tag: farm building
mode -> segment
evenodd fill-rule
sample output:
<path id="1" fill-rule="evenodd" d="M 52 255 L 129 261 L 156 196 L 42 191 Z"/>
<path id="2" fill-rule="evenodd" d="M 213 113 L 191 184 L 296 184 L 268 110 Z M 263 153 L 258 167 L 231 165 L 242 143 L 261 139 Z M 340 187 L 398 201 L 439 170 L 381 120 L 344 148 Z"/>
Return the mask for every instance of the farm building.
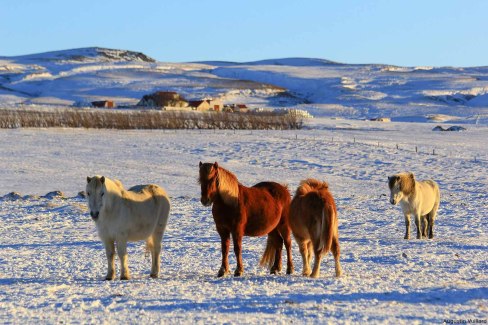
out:
<path id="1" fill-rule="evenodd" d="M 210 110 L 217 111 L 222 111 L 224 106 L 222 101 L 218 99 L 211 99 L 207 101 L 209 101 L 209 104 Z"/>
<path id="2" fill-rule="evenodd" d="M 189 101 L 189 106 L 198 111 L 222 111 L 223 109 L 223 103 L 221 100 L 215 99 L 206 99 L 202 100 L 197 100 Z"/>
<path id="3" fill-rule="evenodd" d="M 177 92 L 163 91 L 159 91 L 148 95 L 144 95 L 137 105 L 137 106 L 154 107 L 163 107 L 167 106 L 172 107 L 184 107 L 188 106 L 188 102 L 181 96 Z"/>
<path id="4" fill-rule="evenodd" d="M 114 101 L 106 100 L 102 100 L 104 101 L 95 101 L 91 102 L 91 104 L 93 107 L 102 108 L 114 108 L 115 106 L 115 105 Z"/>
<path id="5" fill-rule="evenodd" d="M 207 111 L 210 109 L 210 105 L 208 100 L 192 100 L 194 101 L 189 101 L 189 106 L 198 111 Z"/>
<path id="6" fill-rule="evenodd" d="M 248 107 L 244 104 L 236 104 L 234 107 L 234 112 L 243 113 L 247 113 L 248 111 Z"/>

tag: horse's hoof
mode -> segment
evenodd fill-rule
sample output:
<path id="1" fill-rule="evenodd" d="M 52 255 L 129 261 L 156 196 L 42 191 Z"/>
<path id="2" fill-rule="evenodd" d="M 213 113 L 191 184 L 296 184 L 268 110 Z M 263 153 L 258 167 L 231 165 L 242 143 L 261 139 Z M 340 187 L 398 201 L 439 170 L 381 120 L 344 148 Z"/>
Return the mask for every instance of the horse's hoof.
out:
<path id="1" fill-rule="evenodd" d="M 301 273 L 303 274 L 302 275 L 306 277 L 309 277 L 311 275 L 311 271 L 305 271 Z"/>
<path id="2" fill-rule="evenodd" d="M 121 275 L 120 280 L 130 280 L 130 276 L 122 276 Z"/>
<path id="3" fill-rule="evenodd" d="M 150 274 L 150 277 L 154 279 L 158 278 L 158 274 Z"/>
<path id="4" fill-rule="evenodd" d="M 234 275 L 236 277 L 242 276 L 243 272 L 242 270 L 235 270 Z"/>
<path id="5" fill-rule="evenodd" d="M 317 273 L 312 273 L 311 276 L 311 278 L 318 278 L 319 276 L 319 274 Z"/>
<path id="6" fill-rule="evenodd" d="M 281 267 L 272 267 L 270 270 L 270 274 L 279 274 L 281 271 Z"/>
<path id="7" fill-rule="evenodd" d="M 293 267 L 291 268 L 287 268 L 286 274 L 289 275 L 293 274 L 294 272 L 294 268 Z"/>
<path id="8" fill-rule="evenodd" d="M 410 238 L 410 236 L 405 236 L 404 239 L 409 240 Z"/>
<path id="9" fill-rule="evenodd" d="M 112 277 L 107 277 L 106 276 L 105 281 L 111 281 L 115 279 Z"/>
<path id="10" fill-rule="evenodd" d="M 230 273 L 229 272 L 229 271 L 222 269 L 220 269 L 217 275 L 217 277 L 222 277 Z"/>

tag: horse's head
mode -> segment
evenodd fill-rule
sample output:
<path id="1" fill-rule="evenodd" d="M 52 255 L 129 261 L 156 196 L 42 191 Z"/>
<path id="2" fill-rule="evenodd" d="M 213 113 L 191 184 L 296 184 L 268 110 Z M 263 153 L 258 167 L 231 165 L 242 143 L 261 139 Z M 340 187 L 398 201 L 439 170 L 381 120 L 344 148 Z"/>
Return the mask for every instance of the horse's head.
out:
<path id="1" fill-rule="evenodd" d="M 199 162 L 199 182 L 201 186 L 201 203 L 205 206 L 210 206 L 213 202 L 215 197 L 218 192 L 218 171 L 219 167 L 217 162 L 213 163 L 205 163 Z"/>
<path id="2" fill-rule="evenodd" d="M 401 200 L 402 194 L 401 190 L 400 189 L 400 178 L 396 175 L 392 176 L 388 176 L 388 184 L 390 191 L 390 203 L 394 205 L 395 205 Z"/>
<path id="3" fill-rule="evenodd" d="M 90 215 L 94 221 L 98 220 L 99 214 L 103 206 L 103 199 L 106 191 L 105 186 L 105 176 L 96 176 L 94 177 L 87 177 L 86 194 L 87 199 L 90 212 Z"/>
<path id="4" fill-rule="evenodd" d="M 402 173 L 388 177 L 388 184 L 390 191 L 390 203 L 394 205 L 398 204 L 404 197 L 411 193 L 413 187 L 415 183 L 415 178 L 413 173 Z"/>

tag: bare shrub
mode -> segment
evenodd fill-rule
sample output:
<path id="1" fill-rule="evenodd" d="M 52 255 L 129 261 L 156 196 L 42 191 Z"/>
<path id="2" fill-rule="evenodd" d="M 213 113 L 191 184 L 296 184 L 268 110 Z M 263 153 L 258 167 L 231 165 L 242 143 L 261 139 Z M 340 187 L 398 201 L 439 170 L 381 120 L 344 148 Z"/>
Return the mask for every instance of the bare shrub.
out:
<path id="1" fill-rule="evenodd" d="M 299 129 L 303 127 L 303 119 L 295 116 L 277 115 L 270 114 L 266 115 L 240 114 L 213 112 L 203 113 L 171 111 L 170 112 L 151 110 L 129 110 L 125 111 L 119 110 L 81 110 L 75 109 L 51 110 L 0 109 L 0 128 L 39 127 L 58 127 L 112 129 L 277 129 Z"/>

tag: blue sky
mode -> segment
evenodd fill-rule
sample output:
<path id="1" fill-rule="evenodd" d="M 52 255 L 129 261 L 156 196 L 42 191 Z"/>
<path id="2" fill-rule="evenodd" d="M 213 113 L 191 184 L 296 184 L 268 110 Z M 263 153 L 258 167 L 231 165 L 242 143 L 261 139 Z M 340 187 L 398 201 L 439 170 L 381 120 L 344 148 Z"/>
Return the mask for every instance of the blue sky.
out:
<path id="1" fill-rule="evenodd" d="M 314 57 L 349 63 L 382 63 L 409 66 L 427 65 L 432 66 L 488 66 L 488 1 L 482 0 L 361 0 L 261 1 L 203 0 L 85 0 L 81 1 L 61 0 L 0 0 L 0 55 L 9 56 L 83 47 L 95 46 L 140 51 L 160 61 L 179 62 L 208 60 L 245 61 L 290 57 Z"/>

